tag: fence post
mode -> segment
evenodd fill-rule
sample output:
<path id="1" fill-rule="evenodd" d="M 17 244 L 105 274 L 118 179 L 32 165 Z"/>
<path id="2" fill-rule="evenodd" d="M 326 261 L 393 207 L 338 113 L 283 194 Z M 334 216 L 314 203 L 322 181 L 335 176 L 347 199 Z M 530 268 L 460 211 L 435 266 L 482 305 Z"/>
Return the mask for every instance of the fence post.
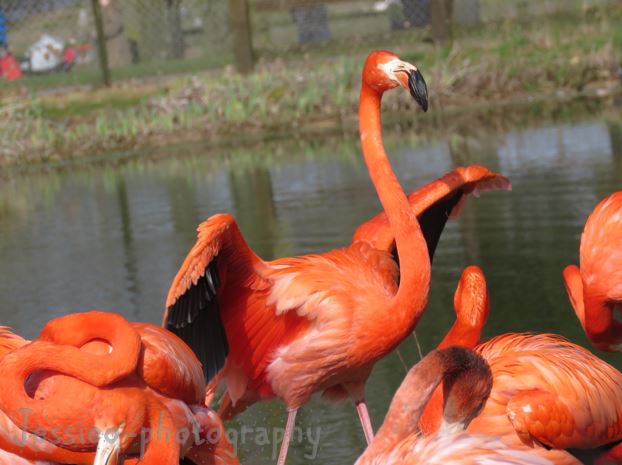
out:
<path id="1" fill-rule="evenodd" d="M 252 41 L 252 35 L 248 0 L 229 0 L 231 24 L 233 33 L 233 42 L 235 62 L 238 72 L 245 74 L 251 72 L 254 67 L 254 61 Z"/>
<path id="2" fill-rule="evenodd" d="M 102 11 L 101 10 L 101 6 L 98 0 L 91 0 L 95 25 L 96 27 L 98 51 L 99 59 L 103 82 L 106 87 L 111 86 L 111 79 L 107 52 L 106 39 L 104 31 Z"/>
<path id="3" fill-rule="evenodd" d="M 451 25 L 453 9 L 453 0 L 431 0 L 430 11 L 430 16 L 432 35 L 435 42 L 440 43 L 446 43 L 451 41 L 452 36 Z"/>

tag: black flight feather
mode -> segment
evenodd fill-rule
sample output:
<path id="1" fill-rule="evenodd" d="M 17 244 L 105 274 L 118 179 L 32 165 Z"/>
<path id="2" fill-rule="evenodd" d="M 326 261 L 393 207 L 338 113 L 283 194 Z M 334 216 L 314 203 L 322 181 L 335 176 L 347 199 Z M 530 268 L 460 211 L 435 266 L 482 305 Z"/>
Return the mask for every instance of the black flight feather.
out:
<path id="1" fill-rule="evenodd" d="M 204 275 L 169 307 L 166 323 L 166 328 L 174 333 L 188 344 L 202 364 L 207 383 L 221 370 L 229 352 L 229 348 L 225 330 L 220 317 L 220 311 L 217 298 L 217 292 L 220 282 L 218 278 L 217 256 L 207 265 Z"/>

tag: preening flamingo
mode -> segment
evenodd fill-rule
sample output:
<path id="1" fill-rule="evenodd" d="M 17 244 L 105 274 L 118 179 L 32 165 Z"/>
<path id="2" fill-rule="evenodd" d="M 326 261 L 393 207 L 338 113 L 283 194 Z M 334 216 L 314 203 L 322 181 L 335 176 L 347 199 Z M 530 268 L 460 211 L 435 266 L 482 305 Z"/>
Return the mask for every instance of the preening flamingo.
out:
<path id="1" fill-rule="evenodd" d="M 430 263 L 426 243 L 416 218 L 392 170 L 382 144 L 380 106 L 382 93 L 400 85 L 407 88 L 423 108 L 427 110 L 427 91 L 422 75 L 416 67 L 385 51 L 376 51 L 369 55 L 364 65 L 359 114 L 362 149 L 371 177 L 391 226 L 400 260 L 400 285 L 396 284 L 398 268 L 391 255 L 360 241 L 349 247 L 322 254 L 263 261 L 248 247 L 233 217 L 223 214 L 213 216 L 199 226 L 199 238 L 174 281 L 167 299 L 165 325 L 191 344 L 202 360 L 214 360 L 207 367 L 210 378 L 220 369 L 226 357 L 222 375 L 231 404 L 238 410 L 261 399 L 276 396 L 284 400 L 288 409 L 288 419 L 278 464 L 284 464 L 297 410 L 316 391 L 333 398 L 351 397 L 355 402 L 367 440 L 371 441 L 373 431 L 364 400 L 364 387 L 374 363 L 392 350 L 413 330 L 427 303 L 430 275 Z"/>
<path id="2" fill-rule="evenodd" d="M 33 461 L 22 458 L 14 454 L 4 451 L 0 450 L 0 465 L 58 465 L 54 463 L 47 461 Z"/>
<path id="3" fill-rule="evenodd" d="M 587 336 L 594 345 L 602 350 L 611 351 L 622 351 L 622 322 L 616 320 L 616 315 L 622 315 L 622 191 L 614 193 L 600 202 L 589 216 L 581 236 L 580 249 L 580 268 L 574 265 L 566 266 L 563 275 L 568 295 L 577 316 Z"/>
<path id="4" fill-rule="evenodd" d="M 494 379 L 492 392 L 483 411 L 469 426 L 468 432 L 479 432 L 501 436 L 505 442 L 512 444 L 521 442 L 530 447 L 541 445 L 556 449 L 594 449 L 622 440 L 622 373 L 581 347 L 555 335 L 504 334 L 482 344 L 476 345 L 489 312 L 489 299 L 484 275 L 478 267 L 469 267 L 464 272 L 457 290 L 455 301 L 457 320 L 440 346 L 462 344 L 477 351 L 489 363 Z M 425 433 L 432 433 L 440 427 L 442 411 L 442 393 L 436 393 L 423 415 L 420 426 Z M 577 460 L 565 451 L 534 447 L 533 452 L 558 464 L 578 464 Z"/>
<path id="5" fill-rule="evenodd" d="M 0 436 L 0 446 L 28 459 L 44 458 L 69 463 L 105 463 L 122 451 L 135 453 L 137 438 L 150 441 L 143 459 L 126 460 L 126 463 L 178 463 L 180 452 L 198 464 L 239 464 L 224 434 L 224 427 L 213 411 L 201 406 L 205 387 L 200 364 L 190 349 L 174 335 L 157 326 L 143 323 L 129 323 L 117 315 L 98 312 L 65 316 L 48 323 L 37 340 L 19 350 L 7 354 L 0 363 L 9 380 L 0 387 L 0 404 L 12 420 L 5 416 L 0 417 L 3 427 Z M 101 387 L 111 378 L 117 378 L 120 371 L 110 372 L 115 363 L 109 363 L 113 353 L 117 362 L 121 359 L 136 360 L 137 364 L 126 377 L 100 390 L 80 380 L 88 377 Z M 104 441 L 99 437 L 89 438 L 85 431 L 91 432 L 90 426 L 102 430 L 121 426 L 115 441 Z M 5 330 L 1 335 L 0 348 L 21 346 L 27 342 Z M 16 398 L 8 401 L 9 406 L 5 409 L 6 396 L 12 385 L 17 385 Z M 13 410 L 19 405 L 30 409 L 27 418 L 17 416 Z M 72 434 L 61 436 L 59 430 L 70 429 L 82 435 L 79 440 Z M 135 429 L 135 422 L 150 424 L 150 432 Z M 80 372 L 87 360 L 91 365 L 87 374 Z M 34 430 L 44 437 L 47 441 L 29 435 Z M 133 343 L 137 336 L 140 344 L 135 355 Z M 144 434 L 156 432 L 158 438 L 145 438 Z M 40 372 L 41 368 L 49 368 L 54 367 L 52 372 Z M 95 423 L 85 422 L 84 416 L 94 419 Z M 83 451 L 94 451 L 98 446 L 98 456 Z M 51 357 L 52 361 L 40 360 L 41 356 Z M 79 379 L 61 374 L 70 372 Z M 152 413 L 151 418 L 145 418 L 146 413 Z M 29 399 L 23 399 L 24 391 Z"/>
<path id="6" fill-rule="evenodd" d="M 396 393 L 383 423 L 372 443 L 357 461 L 355 465 L 413 465 L 417 464 L 436 465 L 466 465 L 470 464 L 493 465 L 553 465 L 547 461 L 524 450 L 513 450 L 494 436 L 466 434 L 463 430 L 481 410 L 491 390 L 492 384 L 492 375 L 485 360 L 470 350 L 455 346 L 433 351 L 425 357 L 409 372 Z M 418 423 L 424 407 L 441 382 L 446 399 L 443 414 L 443 431 L 436 435 L 424 438 L 419 432 Z"/>
<path id="7" fill-rule="evenodd" d="M 0 358 L 6 354 L 28 343 L 29 342 L 14 334 L 8 327 L 0 326 Z M 28 460 L 21 457 L 10 452 L 0 449 L 0 465 L 55 465 L 51 462 L 35 461 Z M 0 444 L 4 443 L 12 437 L 17 438 L 19 433 L 18 429 L 2 411 L 0 411 Z M 11 437 L 11 429 L 17 434 Z"/>

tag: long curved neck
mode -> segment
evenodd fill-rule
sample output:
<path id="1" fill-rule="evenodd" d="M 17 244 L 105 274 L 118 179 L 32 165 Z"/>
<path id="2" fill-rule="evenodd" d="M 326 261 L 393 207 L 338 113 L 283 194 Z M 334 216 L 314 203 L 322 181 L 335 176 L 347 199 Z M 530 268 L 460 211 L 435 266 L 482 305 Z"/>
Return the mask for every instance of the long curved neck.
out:
<path id="1" fill-rule="evenodd" d="M 430 279 L 430 264 L 427 247 L 425 240 L 415 214 L 410 207 L 409 203 L 393 171 L 383 146 L 381 123 L 381 94 L 363 82 L 361 90 L 359 113 L 360 134 L 363 153 L 371 178 L 390 223 L 395 239 L 400 261 L 400 285 L 394 300 L 395 309 L 408 309 L 404 316 L 412 320 L 405 330 L 406 334 L 410 331 L 421 315 L 427 303 Z"/>
<path id="2" fill-rule="evenodd" d="M 456 319 L 451 328 L 436 349 L 441 349 L 453 346 L 459 346 L 474 349 L 479 342 L 488 316 L 486 290 L 480 288 L 481 298 L 475 298 L 472 296 L 468 299 L 463 298 L 459 300 L 455 300 L 454 306 L 455 306 Z M 458 292 L 462 291 L 459 288 Z"/>
<path id="3" fill-rule="evenodd" d="M 390 450 L 400 441 L 417 432 L 420 417 L 433 392 L 442 381 L 444 374 L 442 362 L 435 351 L 420 361 L 415 367 L 410 370 L 395 395 L 383 423 L 373 441 L 356 464 L 365 463 L 371 458 L 379 454 Z"/>
<path id="4" fill-rule="evenodd" d="M 50 342 L 59 345 L 57 353 L 66 353 L 69 358 L 60 361 L 59 366 L 51 366 L 39 367 L 61 372 L 96 386 L 102 386 L 116 382 L 135 372 L 142 349 L 142 344 L 140 336 L 126 319 L 118 314 L 95 311 L 82 313 L 70 314 L 52 320 L 46 324 L 37 340 Z M 109 353 L 96 355 L 80 350 L 83 345 L 95 340 L 99 340 L 108 342 L 110 349 Z"/>
<path id="5" fill-rule="evenodd" d="M 439 349 L 445 348 L 456 345 L 472 349 L 478 344 L 481 335 L 482 327 L 469 325 L 457 318 L 450 330 L 445 337 L 437 347 Z"/>
<path id="6" fill-rule="evenodd" d="M 57 426 L 58 419 L 62 418 L 68 421 L 68 411 L 72 414 L 78 412 L 74 398 L 63 399 L 67 402 L 46 402 L 44 411 L 42 401 L 29 395 L 26 386 L 28 377 L 37 370 L 49 370 L 63 373 L 63 365 L 73 367 L 74 353 L 80 349 L 68 346 L 59 346 L 46 341 L 34 341 L 20 349 L 10 353 L 3 357 L 0 363 L 0 372 L 4 373 L 3 382 L 0 386 L 0 408 L 17 426 L 30 433 L 45 432 L 44 439 L 51 440 L 53 428 Z M 92 361 L 89 369 L 94 370 Z M 68 436 L 63 436 L 63 441 Z"/>
<path id="7" fill-rule="evenodd" d="M 39 413 L 38 422 L 33 427 L 40 426 L 47 431 L 52 431 L 54 419 L 66 417 L 65 405 L 49 402 L 46 406 L 46 415 L 40 415 L 41 403 L 27 394 L 25 384 L 31 373 L 42 370 L 48 370 L 72 377 L 94 386 L 106 386 L 135 373 L 142 346 L 140 337 L 127 320 L 119 315 L 93 311 L 86 313 L 69 315 L 50 321 L 43 329 L 38 339 L 17 350 L 10 352 L 0 359 L 0 372 L 5 374 L 3 382 L 0 386 L 0 408 L 17 424 L 24 424 L 24 419 L 32 412 L 31 419 Z M 110 348 L 110 352 L 102 355 L 91 354 L 79 348 L 93 341 L 107 341 Z"/>

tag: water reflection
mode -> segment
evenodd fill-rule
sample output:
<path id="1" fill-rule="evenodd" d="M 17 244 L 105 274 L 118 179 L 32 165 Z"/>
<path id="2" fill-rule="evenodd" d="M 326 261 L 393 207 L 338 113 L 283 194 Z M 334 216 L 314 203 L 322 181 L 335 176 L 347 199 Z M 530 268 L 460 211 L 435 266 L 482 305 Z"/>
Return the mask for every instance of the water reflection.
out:
<path id="1" fill-rule="evenodd" d="M 216 212 L 225 211 L 235 214 L 251 246 L 264 258 L 326 250 L 347 244 L 355 227 L 380 209 L 354 138 L 311 143 L 296 142 L 239 150 L 218 158 L 208 153 L 153 161 L 135 161 L 125 165 L 10 179 L 0 186 L 0 291 L 4 301 L 0 321 L 32 338 L 47 319 L 66 312 L 97 308 L 122 312 L 133 319 L 159 322 L 167 287 L 193 240 L 198 222 Z M 418 331 L 421 345 L 428 350 L 438 342 L 453 320 L 452 297 L 462 267 L 473 262 L 483 267 L 491 287 L 492 311 L 487 335 L 513 330 L 554 331 L 586 344 L 565 296 L 560 272 L 566 264 L 578 261 L 578 237 L 587 215 L 599 199 L 622 186 L 622 129 L 620 124 L 591 120 L 583 122 L 500 132 L 451 133 L 434 140 L 420 140 L 400 132 L 387 134 L 387 147 L 403 185 L 411 189 L 445 173 L 458 164 L 481 163 L 512 178 L 514 191 L 489 194 L 468 203 L 460 221 L 449 223 L 436 254 L 430 305 Z M 363 439 L 354 409 L 349 404 L 335 407 L 314 401 L 298 415 L 303 437 L 292 449 L 291 463 L 350 464 L 363 448 Z M 255 429 L 237 438 L 243 461 L 256 464 L 274 463 L 271 429 L 266 444 L 257 440 L 258 427 L 283 425 L 286 413 L 278 401 L 254 407 L 235 424 Z M 369 408 L 378 425 L 405 369 L 393 354 L 377 366 L 368 387 Z M 418 359 L 413 339 L 406 340 L 400 349 L 409 365 Z M 316 458 L 311 460 L 315 448 L 305 435 L 322 433 Z M 605 358 L 618 365 L 621 359 L 614 355 Z"/>

